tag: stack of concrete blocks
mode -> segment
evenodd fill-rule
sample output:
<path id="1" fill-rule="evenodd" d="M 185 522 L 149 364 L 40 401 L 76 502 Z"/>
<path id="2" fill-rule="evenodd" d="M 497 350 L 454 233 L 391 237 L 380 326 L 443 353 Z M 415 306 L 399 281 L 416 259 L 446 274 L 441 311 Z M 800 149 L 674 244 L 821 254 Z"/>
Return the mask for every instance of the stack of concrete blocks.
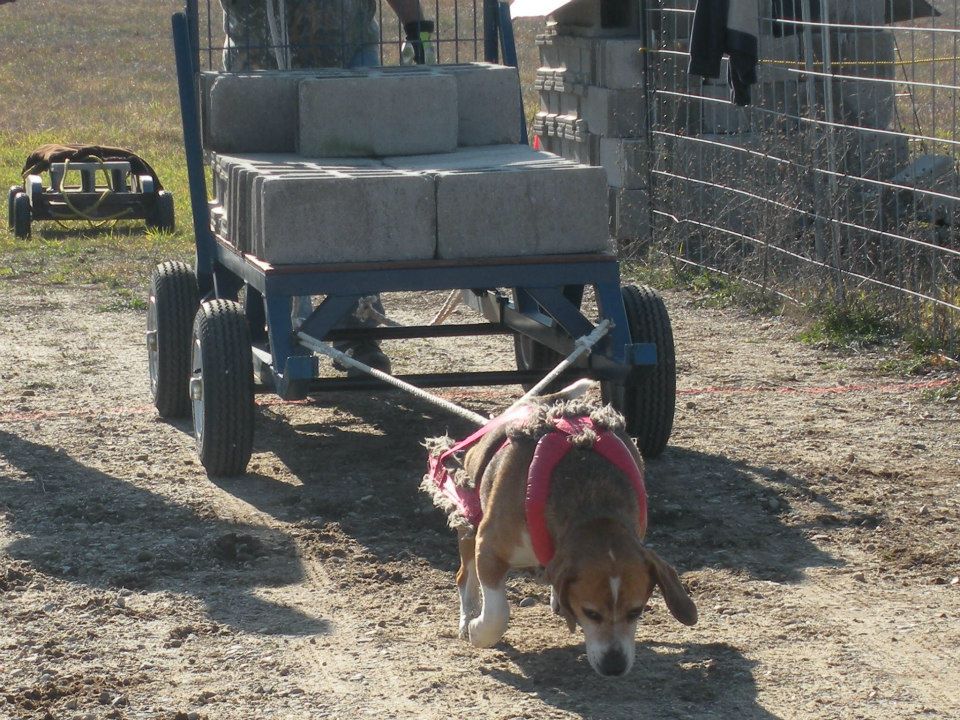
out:
<path id="1" fill-rule="evenodd" d="M 201 78 L 204 144 L 211 157 L 216 198 L 211 204 L 211 227 L 223 241 L 274 265 L 500 257 L 610 251 L 604 171 L 519 145 L 521 110 L 516 69 L 486 64 L 446 66 L 311 71 L 298 73 L 208 74 Z"/>
<path id="2" fill-rule="evenodd" d="M 610 0 L 576 0 L 556 11 L 548 20 L 544 33 L 537 36 L 540 64 L 535 80 L 541 106 L 534 120 L 533 131 L 544 149 L 578 162 L 604 167 L 607 176 L 609 225 L 612 237 L 621 243 L 649 237 L 649 150 L 645 127 L 646 105 L 641 50 L 639 3 Z"/>

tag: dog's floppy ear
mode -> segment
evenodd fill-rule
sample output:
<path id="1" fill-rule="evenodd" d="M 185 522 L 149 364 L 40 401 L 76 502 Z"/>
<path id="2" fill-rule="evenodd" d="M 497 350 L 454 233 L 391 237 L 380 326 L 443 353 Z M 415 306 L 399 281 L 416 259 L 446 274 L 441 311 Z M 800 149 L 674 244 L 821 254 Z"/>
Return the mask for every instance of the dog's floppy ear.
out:
<path id="1" fill-rule="evenodd" d="M 677 620 L 686 625 L 693 625 L 697 623 L 698 613 L 696 606 L 683 587 L 675 569 L 651 550 L 644 548 L 644 553 L 653 570 L 657 585 L 661 588 L 668 609 Z"/>
<path id="2" fill-rule="evenodd" d="M 575 580 L 570 563 L 562 558 L 557 554 L 550 562 L 546 568 L 547 577 L 552 587 L 557 603 L 557 607 L 553 609 L 566 621 L 568 628 L 571 633 L 575 632 L 577 624 L 575 616 L 569 603 L 568 595 L 570 586 Z"/>

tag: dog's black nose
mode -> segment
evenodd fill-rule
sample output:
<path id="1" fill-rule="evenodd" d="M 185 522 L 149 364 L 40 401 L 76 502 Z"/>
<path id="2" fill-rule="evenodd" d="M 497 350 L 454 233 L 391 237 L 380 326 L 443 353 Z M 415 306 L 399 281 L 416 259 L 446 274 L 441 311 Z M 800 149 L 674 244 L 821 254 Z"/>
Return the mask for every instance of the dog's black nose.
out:
<path id="1" fill-rule="evenodd" d="M 627 668 L 627 659 L 621 650 L 611 650 L 606 653 L 601 660 L 600 669 L 601 673 L 606 676 L 619 676 L 624 674 Z"/>

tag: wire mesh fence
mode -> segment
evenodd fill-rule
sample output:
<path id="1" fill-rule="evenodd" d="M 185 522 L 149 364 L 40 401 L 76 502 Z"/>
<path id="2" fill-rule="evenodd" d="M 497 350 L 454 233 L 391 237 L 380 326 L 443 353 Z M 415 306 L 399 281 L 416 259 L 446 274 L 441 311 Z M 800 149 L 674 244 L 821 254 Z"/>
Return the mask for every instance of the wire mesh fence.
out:
<path id="1" fill-rule="evenodd" d="M 238 71 L 275 70 L 400 64 L 406 34 L 396 8 L 412 14 L 418 9 L 431 25 L 431 38 L 438 63 L 447 64 L 484 60 L 484 2 L 480 0 L 400 0 L 396 2 L 365 0 L 192 0 L 197 4 L 199 53 L 202 69 Z"/>
<path id="2" fill-rule="evenodd" d="M 960 12 L 956 0 L 927 3 L 922 0 L 759 0 L 759 77 L 747 108 L 731 104 L 725 67 L 718 81 L 690 76 L 687 69 L 695 0 L 647 0 L 649 126 L 652 228 L 650 246 L 677 264 L 730 274 L 744 282 L 802 303 L 823 298 L 877 302 L 904 325 L 919 326 L 956 352 L 960 322 L 960 194 L 957 174 Z"/>

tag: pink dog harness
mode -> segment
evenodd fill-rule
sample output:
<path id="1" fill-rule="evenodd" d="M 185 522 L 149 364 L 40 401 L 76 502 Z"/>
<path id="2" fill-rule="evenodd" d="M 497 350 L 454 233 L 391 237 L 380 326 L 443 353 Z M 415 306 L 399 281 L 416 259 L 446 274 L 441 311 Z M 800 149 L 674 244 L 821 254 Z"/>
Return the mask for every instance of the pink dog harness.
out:
<path id="1" fill-rule="evenodd" d="M 546 434 L 538 441 L 528 473 L 525 506 L 527 525 L 534 553 L 541 565 L 547 565 L 555 553 L 554 543 L 548 532 L 545 514 L 554 471 L 559 462 L 574 448 L 569 438 L 595 426 L 589 417 L 558 418 L 555 430 Z M 465 439 L 440 454 L 429 459 L 429 471 L 434 483 L 445 497 L 451 500 L 468 523 L 476 529 L 483 516 L 479 487 L 469 488 L 458 486 L 443 463 L 453 455 L 466 450 L 492 431 L 511 421 L 525 419 L 532 409 L 526 405 L 496 418 Z M 622 440 L 613 432 L 606 430 L 596 433 L 597 438 L 591 448 L 621 471 L 630 481 L 638 500 L 640 533 L 642 538 L 647 526 L 647 500 L 643 475 L 632 454 Z M 508 437 L 497 452 L 511 443 Z"/>

